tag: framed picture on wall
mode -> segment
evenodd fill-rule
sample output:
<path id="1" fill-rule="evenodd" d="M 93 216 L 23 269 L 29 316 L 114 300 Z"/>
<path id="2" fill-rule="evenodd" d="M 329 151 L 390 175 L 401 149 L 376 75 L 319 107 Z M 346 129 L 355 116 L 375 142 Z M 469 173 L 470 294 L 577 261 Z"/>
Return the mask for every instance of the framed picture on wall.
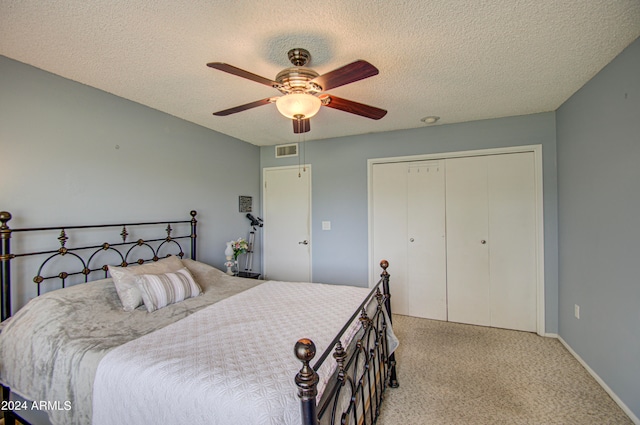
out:
<path id="1" fill-rule="evenodd" d="M 239 196 L 239 212 L 244 213 L 248 212 L 252 212 L 252 197 L 250 196 Z"/>

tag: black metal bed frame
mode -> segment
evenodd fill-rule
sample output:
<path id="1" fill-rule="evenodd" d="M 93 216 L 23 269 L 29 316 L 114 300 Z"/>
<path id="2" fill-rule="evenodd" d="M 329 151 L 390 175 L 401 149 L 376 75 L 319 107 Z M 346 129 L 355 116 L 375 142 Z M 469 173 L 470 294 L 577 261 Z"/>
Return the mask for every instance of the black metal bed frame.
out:
<path id="1" fill-rule="evenodd" d="M 396 372 L 395 354 L 389 352 L 387 332 L 391 324 L 391 311 L 389 285 L 388 261 L 382 260 L 380 264 L 383 270 L 381 278 L 314 365 L 309 366 L 316 354 L 315 344 L 309 339 L 303 338 L 296 343 L 294 350 L 296 356 L 304 365 L 295 378 L 301 403 L 302 425 L 337 424 L 375 424 L 379 414 L 386 386 L 399 387 Z M 317 400 L 317 386 L 319 379 L 317 372 L 332 351 L 337 367 L 320 400 Z M 343 346 L 342 339 L 350 324 L 359 316 L 360 328 L 356 336 L 347 347 Z M 370 303 L 374 304 L 375 310 L 370 318 L 367 312 Z M 340 412 L 339 403 L 346 398 L 347 402 Z"/>
<path id="2" fill-rule="evenodd" d="M 295 377 L 301 403 L 302 425 L 345 424 L 374 424 L 377 419 L 386 386 L 397 387 L 395 354 L 389 352 L 387 341 L 387 331 L 391 325 L 388 261 L 383 260 L 380 264 L 383 270 L 380 281 L 374 286 L 366 298 L 312 367 L 310 363 L 316 355 L 315 345 L 310 339 L 301 339 L 295 344 L 294 353 L 302 363 L 302 367 Z M 175 244 L 179 249 L 178 257 L 183 258 L 184 252 L 178 240 L 190 238 L 190 258 L 196 261 L 196 211 L 190 211 L 191 220 L 178 220 L 116 224 L 82 225 L 11 229 L 8 224 L 12 217 L 10 213 L 2 211 L 0 215 L 0 259 L 1 317 L 2 321 L 12 316 L 11 291 L 11 260 L 19 257 L 46 256 L 33 280 L 40 296 L 40 284 L 49 279 L 59 279 L 63 288 L 69 276 L 82 275 L 85 283 L 92 272 L 102 272 L 107 278 L 108 264 L 91 267 L 100 252 L 116 252 L 119 262 L 111 265 L 125 266 L 159 260 L 160 249 L 167 244 Z M 60 231 L 58 239 L 60 247 L 54 250 L 20 253 L 12 253 L 11 248 L 11 239 L 13 232 Z M 67 244 L 69 237 L 67 231 L 74 229 L 96 229 L 101 228 L 120 228 L 120 242 L 69 248 Z M 166 236 L 155 239 L 128 241 L 130 227 L 166 224 Z M 48 276 L 42 275 L 46 265 L 56 257 L 71 256 L 82 265 L 79 271 L 69 272 L 64 271 Z M 318 369 L 332 352 L 336 363 L 336 369 L 321 398 L 317 400 Z M 357 317 L 360 323 L 359 330 L 350 344 L 343 346 L 344 334 L 348 327 Z M 5 425 L 15 425 L 17 420 L 26 425 L 27 421 L 11 410 L 3 410 Z M 190 223 L 191 231 L 189 235 L 172 236 L 172 225 Z M 134 249 L 142 247 L 147 249 L 147 257 L 129 261 Z M 10 388 L 2 386 L 2 401 L 7 402 L 10 398 Z"/>
<path id="3" fill-rule="evenodd" d="M 84 281 L 88 282 L 89 274 L 96 271 L 102 271 L 106 279 L 109 264 L 105 264 L 97 268 L 90 268 L 91 262 L 98 253 L 107 251 L 117 253 L 121 261 L 117 265 L 125 267 L 129 264 L 128 259 L 134 249 L 138 247 L 147 247 L 153 255 L 149 258 L 139 258 L 133 263 L 141 264 L 159 259 L 158 254 L 161 248 L 168 243 L 176 244 L 179 249 L 178 255 L 181 259 L 184 255 L 182 247 L 176 240 L 187 238 L 191 238 L 191 258 L 195 260 L 196 256 L 196 210 L 191 210 L 191 220 L 180 220 L 115 224 L 60 226 L 11 229 L 7 224 L 13 216 L 8 212 L 4 211 L 0 212 L 0 261 L 3 265 L 0 269 L 1 301 L 1 321 L 11 316 L 11 260 L 15 258 L 32 256 L 49 255 L 47 259 L 42 262 L 33 281 L 37 286 L 37 294 L 40 295 L 41 284 L 46 280 L 57 278 L 61 280 L 61 285 L 64 289 L 67 278 L 74 275 L 84 275 Z M 23 253 L 11 253 L 11 238 L 13 233 L 23 232 L 52 231 L 60 230 L 59 240 L 60 248 L 53 250 Z M 69 238 L 66 231 L 74 229 L 88 229 L 111 228 L 121 228 L 120 236 L 122 241 L 118 243 L 111 243 L 105 242 L 99 245 L 82 246 L 71 248 L 65 247 Z M 64 270 L 55 275 L 43 277 L 41 273 L 49 261 L 57 257 L 63 257 L 68 255 L 74 257 L 83 265 L 79 271 L 69 273 Z M 155 239 L 127 241 L 129 234 L 127 227 L 139 226 L 160 225 L 166 224 L 166 237 Z M 171 224 L 191 223 L 191 235 L 171 236 L 173 230 Z M 86 261 L 77 252 L 93 250 Z M 162 242 L 155 248 L 150 244 L 155 242 Z"/>

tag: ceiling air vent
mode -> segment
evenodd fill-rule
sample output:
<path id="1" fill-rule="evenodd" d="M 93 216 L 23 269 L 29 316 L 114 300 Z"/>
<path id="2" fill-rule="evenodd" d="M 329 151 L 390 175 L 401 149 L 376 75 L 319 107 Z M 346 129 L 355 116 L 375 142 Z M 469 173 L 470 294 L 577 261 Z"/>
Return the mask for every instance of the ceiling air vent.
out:
<path id="1" fill-rule="evenodd" d="M 275 156 L 276 158 L 280 158 L 298 156 L 298 145 L 299 144 L 295 143 L 294 144 L 280 145 L 275 147 Z"/>

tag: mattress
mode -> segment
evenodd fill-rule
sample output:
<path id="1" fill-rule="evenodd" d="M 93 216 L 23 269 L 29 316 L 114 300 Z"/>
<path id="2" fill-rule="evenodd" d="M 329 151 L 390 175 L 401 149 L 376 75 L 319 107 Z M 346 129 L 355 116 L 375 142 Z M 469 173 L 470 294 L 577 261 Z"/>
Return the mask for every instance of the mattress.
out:
<path id="1" fill-rule="evenodd" d="M 177 420 L 193 425 L 221 424 L 266 425 L 297 425 L 301 424 L 300 403 L 294 381 L 295 374 L 302 366 L 292 352 L 296 341 L 306 337 L 314 341 L 318 353 L 322 353 L 370 292 L 369 288 L 311 283 L 267 281 L 261 285 L 219 302 L 180 321 L 114 349 L 100 362 L 95 380 L 93 406 L 93 425 L 108 425 L 119 422 L 124 412 L 128 422 L 136 425 L 167 423 Z M 317 370 L 320 377 L 319 394 L 335 368 L 334 359 L 329 359 Z M 361 325 L 357 316 L 345 333 L 345 345 L 349 342 Z"/>

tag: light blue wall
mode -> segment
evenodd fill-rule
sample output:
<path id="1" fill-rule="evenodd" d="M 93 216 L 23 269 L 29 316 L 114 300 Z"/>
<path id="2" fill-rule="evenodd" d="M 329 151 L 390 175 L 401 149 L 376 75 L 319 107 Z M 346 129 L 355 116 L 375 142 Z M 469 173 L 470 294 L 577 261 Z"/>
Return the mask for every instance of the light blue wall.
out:
<path id="1" fill-rule="evenodd" d="M 376 158 L 461 151 L 513 146 L 542 144 L 543 149 L 545 244 L 545 296 L 546 332 L 557 333 L 557 203 L 555 114 L 551 112 L 539 114 L 463 123 L 315 141 L 305 143 L 306 152 L 305 156 L 306 162 L 312 164 L 312 246 L 313 280 L 318 282 L 341 283 L 366 286 L 368 282 L 368 218 L 367 159 Z M 275 159 L 274 146 L 261 148 L 261 168 L 297 164 L 298 158 Z M 332 231 L 321 231 L 321 221 L 331 221 Z"/>
<path id="2" fill-rule="evenodd" d="M 639 38 L 557 110 L 557 120 L 559 219 L 559 334 L 605 382 L 636 415 L 640 418 L 640 40 Z M 574 317 L 574 304 L 580 305 L 580 320 Z"/>
<path id="3" fill-rule="evenodd" d="M 199 259 L 221 267 L 224 261 L 224 242 L 248 235 L 249 221 L 238 210 L 238 195 L 253 196 L 254 209 L 260 206 L 259 148 L 252 145 L 141 105 L 0 56 L 0 210 L 10 211 L 15 218 L 9 223 L 13 228 L 71 224 L 88 224 L 190 218 L 189 210 L 198 210 Z M 22 304 L 34 294 L 36 285 L 14 289 Z"/>

